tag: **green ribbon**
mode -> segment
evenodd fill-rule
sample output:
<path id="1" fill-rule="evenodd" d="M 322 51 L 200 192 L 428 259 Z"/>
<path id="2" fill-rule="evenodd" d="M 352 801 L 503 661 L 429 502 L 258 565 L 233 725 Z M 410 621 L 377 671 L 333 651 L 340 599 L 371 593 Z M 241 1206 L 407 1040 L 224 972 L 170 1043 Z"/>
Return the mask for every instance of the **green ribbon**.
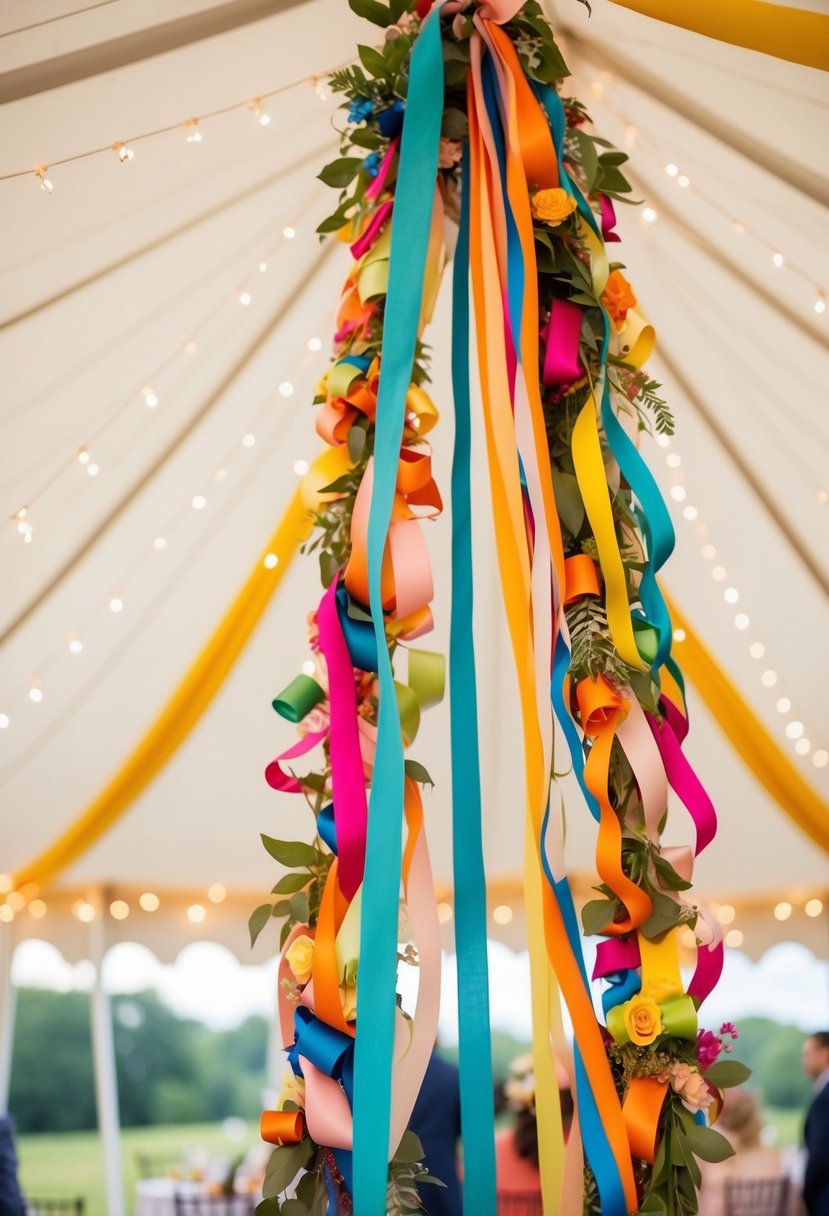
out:
<path id="1" fill-rule="evenodd" d="M 405 746 L 410 746 L 414 740 L 419 729 L 421 712 L 421 705 L 417 696 L 411 686 L 395 681 L 395 687 L 401 731 Z"/>
<path id="2" fill-rule="evenodd" d="M 441 653 L 420 649 L 408 649 L 408 685 L 416 697 L 422 710 L 437 704 L 443 699 L 445 689 L 446 667 L 445 658 Z"/>
<path id="3" fill-rule="evenodd" d="M 696 1038 L 698 1025 L 696 1008 L 690 996 L 683 994 L 670 997 L 659 1004 L 662 1021 L 662 1028 L 658 1037 L 665 1035 L 682 1038 L 693 1042 Z M 623 1045 L 631 1041 L 625 1022 L 626 1011 L 641 997 L 636 997 L 632 1000 L 614 1007 L 608 1011 L 606 1020 L 607 1028 L 619 1045 Z"/>
<path id="4" fill-rule="evenodd" d="M 390 269 L 391 223 L 389 223 L 371 249 L 364 257 L 357 274 L 357 286 L 360 298 L 364 302 L 370 299 L 387 294 Z"/>
<path id="5" fill-rule="evenodd" d="M 297 723 L 307 716 L 315 706 L 325 699 L 326 694 L 317 681 L 301 673 L 273 700 L 272 704 L 275 711 L 290 723 Z"/>
<path id="6" fill-rule="evenodd" d="M 347 360 L 340 360 L 330 367 L 327 377 L 327 388 L 329 397 L 346 397 L 354 381 L 364 376 L 365 372 L 362 368 Z"/>

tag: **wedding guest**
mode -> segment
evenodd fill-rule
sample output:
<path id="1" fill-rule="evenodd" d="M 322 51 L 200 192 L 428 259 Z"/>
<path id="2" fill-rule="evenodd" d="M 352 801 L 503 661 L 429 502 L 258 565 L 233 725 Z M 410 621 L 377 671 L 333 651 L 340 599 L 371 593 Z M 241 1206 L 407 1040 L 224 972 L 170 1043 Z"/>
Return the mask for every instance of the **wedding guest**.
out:
<path id="1" fill-rule="evenodd" d="M 419 1137 L 424 1149 L 424 1162 L 429 1174 L 444 1183 L 444 1187 L 426 1184 L 419 1188 L 424 1212 L 429 1216 L 461 1216 L 462 1204 L 457 1151 L 461 1133 L 459 1076 L 458 1069 L 433 1051 L 409 1124 L 410 1129 Z"/>
<path id="2" fill-rule="evenodd" d="M 0 1114 L 0 1216 L 19 1216 L 24 1210 L 24 1203 L 17 1179 L 17 1160 L 14 1141 L 14 1126 L 10 1116 Z"/>
<path id="3" fill-rule="evenodd" d="M 498 1216 L 540 1216 L 542 1210 L 538 1136 L 535 1102 L 535 1083 L 532 1057 L 528 1055 L 514 1060 L 510 1066 L 510 1075 L 504 1086 L 504 1092 L 509 1106 L 515 1113 L 515 1125 L 496 1134 L 496 1190 Z M 573 1117 L 574 1107 L 567 1076 L 563 1069 L 559 1069 L 559 1092 L 565 1141 L 568 1136 Z"/>
<path id="4" fill-rule="evenodd" d="M 804 1181 L 804 1199 L 809 1216 L 829 1216 L 829 1030 L 817 1032 L 809 1036 L 803 1045 L 802 1056 L 803 1070 L 814 1082 L 814 1095 L 806 1116 L 804 1134 L 807 1157 Z"/>
<path id="5" fill-rule="evenodd" d="M 787 1189 L 782 1159 L 779 1151 L 762 1143 L 763 1123 L 758 1098 L 744 1087 L 724 1090 L 724 1104 L 715 1129 L 722 1133 L 736 1151 L 734 1156 L 720 1163 L 711 1164 L 700 1161 L 702 1180 L 700 1192 L 700 1216 L 724 1216 L 727 1211 L 726 1195 L 729 1183 L 760 1179 L 779 1183 L 780 1195 Z M 793 1211 L 790 1202 L 785 1210 Z"/>

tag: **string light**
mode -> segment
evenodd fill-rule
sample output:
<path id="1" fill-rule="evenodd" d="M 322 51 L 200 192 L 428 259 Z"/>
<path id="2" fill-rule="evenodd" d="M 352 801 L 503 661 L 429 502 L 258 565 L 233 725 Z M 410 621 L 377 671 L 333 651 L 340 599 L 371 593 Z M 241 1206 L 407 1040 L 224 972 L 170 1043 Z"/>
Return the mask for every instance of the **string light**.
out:
<path id="1" fill-rule="evenodd" d="M 441 902 L 437 904 L 437 912 L 439 923 L 446 924 L 452 920 L 453 912 L 451 905 L 445 902 Z"/>
<path id="2" fill-rule="evenodd" d="M 89 462 L 86 466 L 87 475 L 91 478 L 95 478 L 100 472 L 100 468 L 98 464 L 94 462 Z"/>
<path id="3" fill-rule="evenodd" d="M 144 911 L 153 912 L 157 910 L 160 905 L 160 901 L 158 896 L 151 892 L 145 892 L 140 895 L 138 903 Z"/>
<path id="4" fill-rule="evenodd" d="M 307 347 L 309 351 L 316 352 L 320 351 L 322 347 L 322 342 L 318 337 L 313 337 L 308 340 Z"/>
<path id="5" fill-rule="evenodd" d="M 736 603 L 739 599 L 739 593 L 736 588 L 730 587 L 724 591 L 724 598 L 727 603 L 732 604 Z"/>
<path id="6" fill-rule="evenodd" d="M 313 660 L 306 660 L 302 666 L 302 670 L 305 675 L 310 677 L 314 676 L 316 670 L 316 666 Z"/>
<path id="7" fill-rule="evenodd" d="M 681 628 L 677 628 L 673 630 L 673 640 L 678 643 L 683 643 L 686 639 L 686 631 Z"/>
<path id="8" fill-rule="evenodd" d="M 252 296 L 250 292 L 245 289 L 238 294 L 238 303 L 244 307 L 250 306 L 252 300 Z"/>
<path id="9" fill-rule="evenodd" d="M 218 904 L 224 901 L 227 893 L 224 885 L 220 883 L 213 883 L 208 890 L 208 899 L 212 902 Z"/>
<path id="10" fill-rule="evenodd" d="M 164 550 L 167 545 L 167 539 L 163 536 L 157 536 L 153 542 L 153 547 L 155 551 L 160 552 Z"/>
<path id="11" fill-rule="evenodd" d="M 718 582 L 722 581 L 726 578 L 727 572 L 723 566 L 719 565 L 712 569 L 712 578 Z"/>
<path id="12" fill-rule="evenodd" d="M 811 748 L 811 742 L 808 738 L 802 737 L 796 741 L 794 745 L 796 753 L 801 756 L 807 756 Z"/>
<path id="13" fill-rule="evenodd" d="M 793 909 L 792 904 L 787 901 L 781 901 L 774 907 L 774 917 L 779 921 L 785 921 L 791 916 Z"/>
<path id="14" fill-rule="evenodd" d="M 807 916 L 814 918 L 820 916 L 823 911 L 823 902 L 818 898 L 813 898 L 806 902 L 804 910 Z"/>
<path id="15" fill-rule="evenodd" d="M 0 729 L 4 730 L 9 728 L 11 719 L 7 713 L 0 713 Z"/>
<path id="16" fill-rule="evenodd" d="M 749 627 L 750 623 L 750 619 L 746 613 L 738 613 L 734 619 L 735 626 L 738 630 L 743 631 Z"/>
<path id="17" fill-rule="evenodd" d="M 274 569 L 278 564 L 278 556 L 273 553 L 267 553 L 263 560 L 263 564 L 266 569 Z"/>
<path id="18" fill-rule="evenodd" d="M 511 922 L 513 918 L 513 909 L 508 905 L 498 905 L 493 910 L 492 916 L 494 921 L 500 925 L 505 925 Z"/>
<path id="19" fill-rule="evenodd" d="M 196 510 L 201 510 L 205 508 L 207 501 L 205 495 L 195 495 L 191 501 L 191 506 Z"/>
<path id="20" fill-rule="evenodd" d="M 774 251 L 772 255 L 772 262 L 775 267 L 779 269 L 783 267 L 784 263 L 784 259 L 782 253 L 779 251 Z"/>
<path id="21" fill-rule="evenodd" d="M 198 345 L 194 339 L 188 339 L 182 346 L 182 352 L 186 355 L 191 355 L 197 351 Z"/>
<path id="22" fill-rule="evenodd" d="M 679 171 L 678 166 L 674 163 L 671 162 L 666 165 L 665 170 L 666 174 L 670 177 L 674 178 L 678 175 Z"/>
<path id="23" fill-rule="evenodd" d="M 0 921 L 7 923 L 14 921 L 14 910 L 6 904 L 2 904 L 0 907 Z"/>
<path id="24" fill-rule="evenodd" d="M 777 702 L 777 711 L 783 714 L 790 712 L 791 707 L 791 700 L 787 697 L 782 697 Z"/>
<path id="25" fill-rule="evenodd" d="M 294 462 L 293 469 L 295 474 L 301 476 L 305 475 L 308 471 L 309 467 L 308 462 L 302 459 L 299 459 Z"/>
<path id="26" fill-rule="evenodd" d="M 702 557 L 706 560 L 713 560 L 717 551 L 715 546 L 711 543 L 707 543 L 702 546 L 701 553 Z"/>
<path id="27" fill-rule="evenodd" d="M 829 753 L 824 749 L 819 749 L 813 754 L 812 762 L 815 768 L 820 769 L 824 768 L 829 762 Z"/>
<path id="28" fill-rule="evenodd" d="M 129 147 L 122 141 L 117 141 L 113 146 L 113 150 L 121 163 L 127 163 L 134 158 L 134 153 L 133 149 Z"/>
<path id="29" fill-rule="evenodd" d="M 159 399 L 155 391 L 151 385 L 147 385 L 142 388 L 141 393 L 145 405 L 150 409 L 155 409 L 159 403 Z"/>
<path id="30" fill-rule="evenodd" d="M 199 128 L 198 119 L 193 118 L 186 121 L 184 125 L 186 133 L 186 142 L 194 144 L 203 142 L 203 136 Z"/>
<path id="31" fill-rule="evenodd" d="M 130 912 L 129 906 L 124 900 L 115 900 L 110 904 L 109 909 L 110 915 L 117 920 L 124 920 L 129 916 Z"/>
<path id="32" fill-rule="evenodd" d="M 90 453 L 85 447 L 81 447 L 78 451 L 77 456 L 78 462 L 84 466 L 88 464 L 90 460 Z"/>
<path id="33" fill-rule="evenodd" d="M 827 298 L 825 292 L 819 292 L 816 300 L 814 304 L 814 311 L 820 315 L 825 314 L 827 305 Z"/>
<path id="34" fill-rule="evenodd" d="M 255 97 L 249 104 L 249 108 L 261 126 L 265 127 L 271 124 L 271 118 L 264 106 L 261 97 Z"/>
<path id="35" fill-rule="evenodd" d="M 677 184 L 682 188 L 687 188 L 691 185 L 690 178 L 684 174 L 680 174 L 677 179 Z"/>
<path id="36" fill-rule="evenodd" d="M 53 182 L 46 176 L 48 169 L 47 165 L 42 165 L 35 168 L 34 172 L 40 181 L 41 189 L 49 195 L 53 193 L 55 188 Z"/>
<path id="37" fill-rule="evenodd" d="M 288 398 L 293 395 L 294 387 L 292 383 L 287 381 L 285 381 L 279 384 L 278 391 L 283 398 Z"/>
<path id="38" fill-rule="evenodd" d="M 744 937 L 743 933 L 738 929 L 732 929 L 725 936 L 725 946 L 732 948 L 737 948 L 743 943 Z"/>
<path id="39" fill-rule="evenodd" d="M 673 499 L 678 502 L 682 502 L 686 497 L 686 491 L 684 487 L 680 485 L 675 485 L 670 489 L 670 494 Z"/>
<path id="40" fill-rule="evenodd" d="M 643 208 L 642 214 L 642 218 L 646 223 L 650 224 L 655 223 L 658 218 L 658 212 L 651 206 L 647 206 Z"/>
<path id="41" fill-rule="evenodd" d="M 732 222 L 732 226 L 734 231 L 737 235 L 741 235 L 745 233 L 745 226 L 744 222 L 738 219 L 734 219 Z"/>
<path id="42" fill-rule="evenodd" d="M 73 655 L 78 655 L 84 651 L 83 642 L 78 638 L 72 638 L 69 642 L 68 646 L 69 652 Z"/>
<path id="43" fill-rule="evenodd" d="M 110 599 L 109 606 L 110 611 L 115 614 L 119 614 L 123 609 L 124 605 L 122 599 L 116 596 Z"/>
<path id="44" fill-rule="evenodd" d="M 187 913 L 188 919 L 195 924 L 201 923 L 206 918 L 206 910 L 202 904 L 193 904 L 188 908 Z"/>
<path id="45" fill-rule="evenodd" d="M 78 900 L 73 906 L 73 912 L 77 919 L 84 923 L 89 923 L 95 919 L 96 911 L 94 905 L 87 901 L 83 900 Z"/>
<path id="46" fill-rule="evenodd" d="M 33 536 L 34 530 L 28 519 L 28 508 L 25 506 L 19 509 L 12 517 L 12 522 L 15 523 L 18 534 L 22 536 L 24 543 L 31 543 Z"/>
<path id="47" fill-rule="evenodd" d="M 679 454 L 675 452 L 670 452 L 666 458 L 666 463 L 669 467 L 674 469 L 679 467 L 681 463 L 681 458 Z"/>
<path id="48" fill-rule="evenodd" d="M 802 722 L 795 720 L 788 723 L 785 729 L 786 736 L 792 740 L 797 740 L 804 734 L 804 727 Z"/>
<path id="49" fill-rule="evenodd" d="M 36 898 L 31 901 L 28 906 L 28 910 L 31 916 L 36 919 L 42 919 L 47 914 L 47 907 L 44 901 Z"/>
<path id="50" fill-rule="evenodd" d="M 778 680 L 777 673 L 771 669 L 766 669 L 761 676 L 761 682 L 764 687 L 771 688 L 777 684 Z"/>
<path id="51" fill-rule="evenodd" d="M 35 685 L 30 687 L 28 695 L 31 702 L 37 704 L 41 703 L 43 699 L 43 691 L 39 686 Z"/>
<path id="52" fill-rule="evenodd" d="M 251 433 L 246 433 L 241 440 L 242 446 L 248 449 L 253 448 L 256 442 L 255 436 Z"/>
<path id="53" fill-rule="evenodd" d="M 288 226 L 284 227 L 282 233 L 283 237 L 287 240 L 293 240 L 296 235 L 296 230 L 293 226 Z"/>
<path id="54" fill-rule="evenodd" d="M 766 649 L 763 643 L 756 641 L 751 644 L 749 651 L 752 658 L 756 659 L 760 659 L 764 657 L 766 652 Z"/>

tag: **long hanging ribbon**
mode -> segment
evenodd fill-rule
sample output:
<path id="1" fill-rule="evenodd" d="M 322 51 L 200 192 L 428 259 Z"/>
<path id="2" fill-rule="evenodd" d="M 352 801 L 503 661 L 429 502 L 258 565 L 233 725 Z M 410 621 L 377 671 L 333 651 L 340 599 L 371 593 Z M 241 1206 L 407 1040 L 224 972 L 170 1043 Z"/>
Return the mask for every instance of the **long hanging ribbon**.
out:
<path id="1" fill-rule="evenodd" d="M 387 643 L 382 598 L 382 564 L 395 493 L 405 409 L 418 331 L 443 102 L 443 63 L 438 8 L 428 16 L 413 49 L 398 173 L 386 312 L 396 320 L 384 332 L 374 453 L 375 474 L 368 528 L 368 553 L 370 606 L 378 653 L 379 704 L 377 752 L 369 807 L 358 982 L 358 1027 L 355 1056 L 354 1185 L 354 1216 L 376 1216 L 385 1210 L 388 1158 L 397 1146 L 389 1143 L 397 954 L 397 913 L 401 864 L 404 779 L 401 725 Z M 428 205 L 424 205 L 424 183 L 428 183 Z"/>
<path id="2" fill-rule="evenodd" d="M 470 462 L 469 317 L 469 154 L 465 149 L 462 171 L 461 215 L 455 254 L 453 292 L 452 366 L 455 413 L 455 435 L 451 485 L 452 507 L 452 599 L 450 633 L 450 721 L 452 760 L 453 836 L 453 864 L 455 899 L 455 930 L 458 978 L 460 1095 L 462 1132 L 467 1159 L 473 1166 L 464 1173 L 463 1196 L 465 1210 L 487 1216 L 495 1214 L 495 1174 L 491 1044 L 489 1017 L 486 924 L 486 886 L 481 835 L 481 800 L 474 642 L 472 630 L 473 604 Z"/>

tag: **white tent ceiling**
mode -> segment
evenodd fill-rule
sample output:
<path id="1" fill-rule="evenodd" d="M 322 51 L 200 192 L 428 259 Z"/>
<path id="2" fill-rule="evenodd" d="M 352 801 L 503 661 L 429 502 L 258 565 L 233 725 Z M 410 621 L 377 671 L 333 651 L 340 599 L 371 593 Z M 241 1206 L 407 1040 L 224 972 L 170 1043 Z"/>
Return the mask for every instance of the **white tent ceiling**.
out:
<path id="1" fill-rule="evenodd" d="M 341 0 L 308 0 L 217 35 L 3 105 L 1 174 L 49 163 L 50 196 L 32 174 L 0 183 L 3 283 L 0 359 L 4 368 L 0 481 L 5 517 L 28 505 L 31 545 L 8 523 L 0 535 L 4 582 L 0 630 L 14 629 L 2 649 L 0 708 L 11 720 L 0 736 L 0 869 L 12 873 L 57 838 L 117 770 L 213 630 L 279 519 L 297 482 L 293 465 L 318 451 L 309 399 L 323 369 L 346 252 L 322 253 L 312 230 L 329 203 L 314 174 L 335 149 L 334 108 L 309 83 L 373 36 Z M 663 355 L 654 365 L 677 416 L 678 437 L 666 451 L 647 440 L 647 453 L 665 493 L 682 484 L 687 497 L 672 503 L 679 543 L 665 581 L 675 599 L 779 744 L 824 799 L 829 795 L 829 767 L 814 767 L 814 754 L 827 747 L 827 414 L 827 317 L 813 308 L 829 277 L 819 171 L 829 97 L 821 74 L 699 38 L 599 2 L 590 21 L 576 0 L 557 0 L 577 85 L 603 134 L 628 148 L 638 188 L 658 212 L 656 223 L 622 208 L 623 256 L 640 300 L 656 324 Z M 89 886 L 203 892 L 214 881 L 256 899 L 274 879 L 256 834 L 301 835 L 311 825 L 292 800 L 266 789 L 262 767 L 292 739 L 268 704 L 303 661 L 306 613 L 318 595 L 315 561 L 300 559 L 291 569 L 230 679 L 185 745 L 116 827 L 57 881 L 67 893 Z M 769 900 L 825 893 L 829 885 L 827 858 L 774 805 L 691 692 L 691 756 L 720 809 L 721 836 L 696 869 L 700 891 L 715 899 L 759 900 L 769 942 Z M 494 715 L 515 699 L 491 558 L 482 541 L 477 630 L 488 662 L 481 701 L 488 798 L 486 832 L 488 871 L 497 882 L 521 872 L 521 791 L 516 785 L 517 730 Z M 120 1 L 0 41 L 0 95 L 82 48 L 105 58 L 110 41 L 181 18 L 256 12 L 253 0 L 212 6 L 205 0 Z M 439 782 L 427 809 L 437 881 L 451 884 L 446 706 L 429 713 L 414 751 Z M 435 437 L 437 479 L 448 487 L 451 419 L 445 292 L 435 328 L 434 397 L 445 418 Z M 569 854 L 574 871 L 591 874 L 592 823 L 565 781 Z M 429 528 L 438 580 L 436 648 L 446 647 L 448 520 Z M 268 127 L 244 108 L 200 123 L 201 143 L 187 143 L 184 120 L 296 83 L 267 103 Z M 173 124 L 174 131 L 133 143 L 134 159 L 121 165 L 114 151 L 58 167 L 53 161 Z M 734 143 L 768 147 L 771 162 L 813 182 L 807 193 L 735 151 Z M 826 951 L 826 926 L 799 915 L 783 931 Z M 18 0 L 4 5 L 1 32 L 32 22 L 32 6 Z M 694 123 L 658 98 L 664 92 L 711 117 Z M 800 721 L 811 751 L 797 756 L 784 727 Z M 101 471 L 93 479 L 73 455 L 84 445 Z M 230 934 L 244 951 L 243 898 Z M 685 190 L 664 171 L 670 161 L 691 179 Z M 38 7 L 38 20 L 67 10 L 52 2 Z M 141 394 L 147 385 L 159 399 L 151 410 Z M 745 631 L 733 625 L 738 610 L 751 619 Z M 133 917 L 118 933 L 142 935 Z M 22 932 L 46 932 L 22 915 Z M 676 835 L 688 839 L 679 809 Z"/>

